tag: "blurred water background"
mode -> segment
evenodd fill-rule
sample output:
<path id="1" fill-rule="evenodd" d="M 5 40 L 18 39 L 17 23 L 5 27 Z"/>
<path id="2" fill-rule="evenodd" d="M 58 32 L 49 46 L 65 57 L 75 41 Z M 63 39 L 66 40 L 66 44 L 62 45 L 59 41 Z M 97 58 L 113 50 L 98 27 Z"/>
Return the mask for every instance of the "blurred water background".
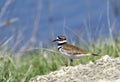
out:
<path id="1" fill-rule="evenodd" d="M 3 45 L 7 45 L 8 47 L 12 51 L 18 51 L 21 49 L 25 49 L 30 47 L 31 46 L 35 48 L 37 48 L 41 45 L 47 47 L 51 45 L 51 40 L 55 38 L 59 35 L 65 35 L 70 39 L 67 39 L 71 42 L 74 41 L 77 43 L 82 42 L 82 40 L 89 42 L 94 41 L 99 37 L 106 38 L 111 38 L 111 40 L 117 35 L 119 34 L 120 30 L 120 0 L 0 0 L 0 44 Z"/>

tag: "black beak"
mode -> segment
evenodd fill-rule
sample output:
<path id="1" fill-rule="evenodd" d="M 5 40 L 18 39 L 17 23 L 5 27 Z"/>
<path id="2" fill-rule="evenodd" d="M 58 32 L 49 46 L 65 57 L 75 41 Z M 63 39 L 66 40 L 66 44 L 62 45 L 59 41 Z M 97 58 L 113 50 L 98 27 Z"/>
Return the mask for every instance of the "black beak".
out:
<path id="1" fill-rule="evenodd" d="M 58 39 L 54 40 L 51 42 L 56 42 L 57 40 Z"/>

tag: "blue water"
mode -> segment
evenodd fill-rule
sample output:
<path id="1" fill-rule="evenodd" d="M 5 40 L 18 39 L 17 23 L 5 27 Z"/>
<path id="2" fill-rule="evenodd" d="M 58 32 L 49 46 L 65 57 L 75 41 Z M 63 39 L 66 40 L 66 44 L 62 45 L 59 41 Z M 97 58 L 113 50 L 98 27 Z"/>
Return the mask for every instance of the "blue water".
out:
<path id="1" fill-rule="evenodd" d="M 65 35 L 68 37 L 75 37 L 76 33 L 79 37 L 83 37 L 84 39 L 89 38 L 88 36 L 92 37 L 90 38 L 95 38 L 99 35 L 108 37 L 109 35 L 108 25 L 107 14 L 107 1 L 109 0 L 11 0 L 11 2 L 8 6 L 5 12 L 1 18 L 0 17 L 0 22 L 3 22 L 9 19 L 15 18 L 19 18 L 18 19 L 16 22 L 4 25 L 0 27 L 0 42 L 1 44 L 10 37 L 13 36 L 12 40 L 10 40 L 8 44 L 10 48 L 11 47 L 14 45 L 18 38 L 20 42 L 17 46 L 21 47 L 25 45 L 30 39 L 33 34 L 33 30 L 36 29 L 35 34 L 35 46 L 39 46 L 40 43 L 48 44 L 49 42 L 57 36 L 60 35 Z M 119 14 L 120 14 L 119 12 L 117 16 L 114 16 L 113 10 L 112 7 L 112 0 L 110 0 L 109 5 L 109 13 L 110 23 L 112 27 L 113 22 L 115 22 L 114 31 L 119 33 L 119 23 L 120 19 Z M 1 12 L 4 6 L 7 1 L 5 0 L 0 0 L 0 10 Z M 119 0 L 115 0 L 119 3 L 120 2 Z"/>

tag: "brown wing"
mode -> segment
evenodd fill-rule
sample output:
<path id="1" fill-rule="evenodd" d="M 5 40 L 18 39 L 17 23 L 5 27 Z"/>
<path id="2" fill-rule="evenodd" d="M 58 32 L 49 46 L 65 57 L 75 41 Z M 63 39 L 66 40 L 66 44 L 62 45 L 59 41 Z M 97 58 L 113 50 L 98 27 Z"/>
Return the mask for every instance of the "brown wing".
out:
<path id="1" fill-rule="evenodd" d="M 70 54 L 82 54 L 80 53 L 85 54 L 88 52 L 86 52 L 82 49 L 73 45 L 69 44 L 66 44 L 62 46 L 64 50 L 62 50 Z"/>

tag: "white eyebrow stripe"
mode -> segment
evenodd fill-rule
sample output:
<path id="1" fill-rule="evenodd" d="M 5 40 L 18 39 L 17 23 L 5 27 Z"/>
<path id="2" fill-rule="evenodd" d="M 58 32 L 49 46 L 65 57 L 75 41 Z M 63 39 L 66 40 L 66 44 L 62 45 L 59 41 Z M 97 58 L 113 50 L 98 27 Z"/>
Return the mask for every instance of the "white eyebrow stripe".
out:
<path id="1" fill-rule="evenodd" d="M 60 39 L 58 37 L 55 39 Z"/>

